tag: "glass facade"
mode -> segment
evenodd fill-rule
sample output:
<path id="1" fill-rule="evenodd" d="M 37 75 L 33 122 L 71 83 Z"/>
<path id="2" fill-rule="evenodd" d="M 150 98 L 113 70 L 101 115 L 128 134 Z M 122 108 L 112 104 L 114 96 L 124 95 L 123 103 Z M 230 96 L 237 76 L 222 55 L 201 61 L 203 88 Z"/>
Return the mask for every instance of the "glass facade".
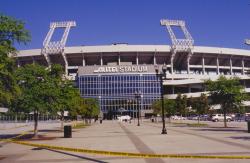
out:
<path id="1" fill-rule="evenodd" d="M 160 98 L 160 83 L 155 74 L 144 74 L 103 74 L 83 75 L 78 77 L 78 83 L 80 91 L 82 97 L 89 98 L 98 98 L 101 109 L 104 114 L 108 114 L 109 112 L 116 113 L 120 113 L 124 112 L 133 116 L 137 111 L 138 106 L 140 106 L 141 112 L 151 109 L 152 102 Z M 135 98 L 135 92 L 141 91 L 141 98 L 137 101 Z M 137 105 L 139 101 L 140 105 Z"/>

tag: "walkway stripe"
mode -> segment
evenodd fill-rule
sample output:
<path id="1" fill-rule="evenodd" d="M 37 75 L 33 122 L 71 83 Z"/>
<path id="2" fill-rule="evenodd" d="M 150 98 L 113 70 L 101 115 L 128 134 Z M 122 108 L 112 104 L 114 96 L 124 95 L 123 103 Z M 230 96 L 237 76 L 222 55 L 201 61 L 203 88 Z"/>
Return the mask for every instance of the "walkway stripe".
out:
<path id="1" fill-rule="evenodd" d="M 155 154 L 153 150 L 152 150 L 137 136 L 132 132 L 125 127 L 125 126 L 120 123 L 119 124 L 120 126 L 124 131 L 127 135 L 128 137 L 133 143 L 137 149 L 140 153 L 148 153 Z M 146 159 L 144 160 L 148 163 L 163 163 L 165 162 L 161 159 L 159 158 L 157 158 L 152 159 Z"/>

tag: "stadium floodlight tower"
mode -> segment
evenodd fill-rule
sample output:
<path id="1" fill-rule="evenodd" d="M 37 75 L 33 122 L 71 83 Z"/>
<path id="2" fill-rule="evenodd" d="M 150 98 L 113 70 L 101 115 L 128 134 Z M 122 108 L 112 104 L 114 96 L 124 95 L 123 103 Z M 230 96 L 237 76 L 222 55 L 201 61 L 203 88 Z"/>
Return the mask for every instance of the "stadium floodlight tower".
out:
<path id="1" fill-rule="evenodd" d="M 162 26 L 166 26 L 171 39 L 172 44 L 171 47 L 171 54 L 172 52 L 171 59 L 171 71 L 172 75 L 174 73 L 173 69 L 175 56 L 177 52 L 186 52 L 188 53 L 187 60 L 187 71 L 188 75 L 190 71 L 189 65 L 189 62 L 193 53 L 193 47 L 194 41 L 192 37 L 188 31 L 185 25 L 185 21 L 179 20 L 175 20 L 162 19 L 160 22 Z M 175 26 L 180 27 L 183 33 L 184 33 L 185 39 L 177 39 L 171 27 L 171 26 Z"/>
<path id="2" fill-rule="evenodd" d="M 48 64 L 49 67 L 51 64 L 49 55 L 57 54 L 61 54 L 63 58 L 65 65 L 65 71 L 66 77 L 68 74 L 68 62 L 64 52 L 65 45 L 68 37 L 69 32 L 71 27 L 75 27 L 76 26 L 76 22 L 74 21 L 65 21 L 61 22 L 51 22 L 50 25 L 50 29 L 45 38 L 43 42 L 43 46 L 42 53 L 44 56 Z M 64 32 L 60 41 L 51 41 L 52 36 L 56 28 L 65 28 Z"/>
<path id="3" fill-rule="evenodd" d="M 246 45 L 250 45 L 250 39 L 245 39 L 245 43 Z"/>

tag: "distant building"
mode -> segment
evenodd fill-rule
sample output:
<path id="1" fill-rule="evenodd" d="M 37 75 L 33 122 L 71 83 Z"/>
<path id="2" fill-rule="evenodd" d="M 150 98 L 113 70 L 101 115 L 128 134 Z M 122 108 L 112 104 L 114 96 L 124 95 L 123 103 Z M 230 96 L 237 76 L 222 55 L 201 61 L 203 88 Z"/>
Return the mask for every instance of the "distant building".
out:
<path id="1" fill-rule="evenodd" d="M 49 32 L 44 42 L 44 47 L 41 49 L 21 50 L 16 57 L 18 66 L 22 66 L 26 64 L 37 63 L 47 66 L 54 62 L 63 65 L 68 78 L 72 80 L 76 80 L 82 97 L 89 98 L 97 98 L 104 116 L 119 114 L 121 111 L 125 114 L 135 115 L 137 111 L 137 106 L 134 93 L 139 90 L 141 93 L 140 105 L 143 116 L 148 113 L 152 113 L 151 106 L 152 102 L 160 98 L 160 82 L 156 75 L 154 65 L 162 66 L 163 64 L 167 64 L 167 76 L 163 83 L 164 87 L 164 98 L 175 99 L 178 93 L 184 94 L 188 97 L 198 97 L 202 93 L 206 93 L 204 86 L 204 80 L 209 79 L 216 80 L 220 75 L 224 75 L 228 77 L 237 76 L 245 87 L 245 92 L 250 92 L 250 78 L 248 74 L 250 71 L 250 50 L 215 47 L 193 46 L 193 41 L 190 34 L 185 31 L 187 36 L 186 39 L 177 39 L 170 35 L 172 40 L 173 45 L 132 45 L 115 43 L 111 45 L 65 47 L 66 40 L 70 27 L 75 26 L 74 22 L 63 22 L 64 24 L 51 23 L 50 31 L 58 27 L 62 27 L 66 29 L 62 40 L 58 42 L 49 42 L 53 33 Z M 177 22 L 168 21 L 161 24 L 166 26 L 177 25 L 184 27 L 183 21 Z"/>

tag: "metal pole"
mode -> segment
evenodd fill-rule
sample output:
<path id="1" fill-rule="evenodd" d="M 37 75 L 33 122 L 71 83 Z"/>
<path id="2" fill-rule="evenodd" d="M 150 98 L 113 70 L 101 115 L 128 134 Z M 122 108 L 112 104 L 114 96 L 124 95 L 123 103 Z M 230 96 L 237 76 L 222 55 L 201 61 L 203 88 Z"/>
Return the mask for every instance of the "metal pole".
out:
<path id="1" fill-rule="evenodd" d="M 161 135 L 162 134 L 167 134 L 166 128 L 165 125 L 165 115 L 164 102 L 164 98 L 163 94 L 164 96 L 163 87 L 163 78 L 162 80 L 163 74 L 160 75 L 161 87 L 161 93 L 162 107 L 162 120 L 163 126 Z"/>
<path id="2" fill-rule="evenodd" d="M 138 96 L 139 94 L 136 95 L 137 100 L 137 104 L 138 118 L 138 122 L 137 126 L 140 126 L 140 123 L 139 119 L 140 115 L 139 110 L 139 97 Z"/>

